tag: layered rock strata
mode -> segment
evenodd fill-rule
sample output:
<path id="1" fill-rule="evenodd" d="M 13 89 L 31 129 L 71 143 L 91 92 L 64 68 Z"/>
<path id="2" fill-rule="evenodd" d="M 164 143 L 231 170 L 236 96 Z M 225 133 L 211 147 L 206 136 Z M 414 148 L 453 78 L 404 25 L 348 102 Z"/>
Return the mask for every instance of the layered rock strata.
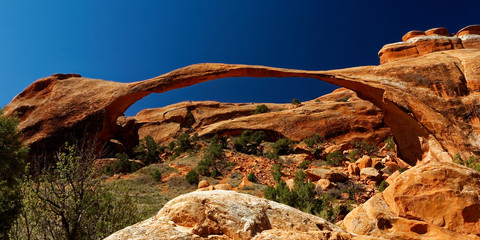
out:
<path id="1" fill-rule="evenodd" d="M 147 109 L 140 112 L 134 117 L 118 119 L 124 126 L 133 121 L 140 140 L 150 134 L 158 142 L 166 144 L 179 136 L 182 132 L 187 131 L 191 134 L 197 133 L 201 136 L 226 135 L 238 135 L 244 130 L 261 130 L 266 132 L 268 136 L 274 140 L 285 137 L 295 141 L 301 141 L 314 133 L 318 133 L 329 141 L 346 142 L 357 139 L 362 139 L 372 142 L 382 142 L 390 133 L 390 129 L 383 123 L 383 113 L 374 105 L 357 97 L 354 92 L 344 89 L 338 89 L 332 93 L 311 101 L 303 102 L 297 105 L 287 104 L 275 104 L 265 103 L 269 110 L 265 113 L 255 114 L 255 110 L 259 103 L 245 103 L 241 104 L 229 103 L 221 103 L 212 101 L 196 102 L 184 102 L 157 109 Z"/>

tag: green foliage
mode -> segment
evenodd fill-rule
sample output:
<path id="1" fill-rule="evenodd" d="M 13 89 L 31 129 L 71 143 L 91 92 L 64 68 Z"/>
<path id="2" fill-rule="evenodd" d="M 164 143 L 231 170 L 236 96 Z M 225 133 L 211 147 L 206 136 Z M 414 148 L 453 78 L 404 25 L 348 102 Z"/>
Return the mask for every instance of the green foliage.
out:
<path id="1" fill-rule="evenodd" d="M 129 161 L 128 156 L 126 153 L 117 153 L 116 156 L 117 160 L 114 162 L 113 166 L 107 166 L 107 170 L 106 171 L 110 173 L 130 173 L 135 171 L 139 169 L 139 164 L 133 161 Z"/>
<path id="2" fill-rule="evenodd" d="M 187 173 L 186 178 L 187 182 L 190 184 L 197 184 L 199 180 L 199 177 L 197 171 L 194 169 L 193 169 Z"/>
<path id="3" fill-rule="evenodd" d="M 248 154 L 261 155 L 262 153 L 262 149 L 260 145 L 261 142 L 266 138 L 266 134 L 262 131 L 259 131 L 253 132 L 250 130 L 246 130 L 242 132 L 242 133 L 239 137 L 235 138 L 234 142 L 234 146 L 235 150 L 244 153 Z"/>
<path id="4" fill-rule="evenodd" d="M 382 180 L 379 185 L 378 188 L 378 190 L 379 192 L 383 192 L 389 185 L 385 180 Z"/>
<path id="5" fill-rule="evenodd" d="M 473 169 L 480 172 L 480 165 L 478 162 L 478 158 L 477 160 L 476 156 L 472 155 L 467 159 L 463 159 L 459 153 L 458 153 L 453 157 L 452 161 L 456 163 Z"/>
<path id="6" fill-rule="evenodd" d="M 339 98 L 334 101 L 338 102 L 346 102 L 351 98 L 348 96 L 344 96 L 346 97 Z"/>
<path id="7" fill-rule="evenodd" d="M 292 99 L 291 103 L 294 105 L 297 105 L 302 103 L 297 99 Z"/>
<path id="8" fill-rule="evenodd" d="M 187 133 L 183 133 L 177 138 L 176 143 L 176 147 L 175 152 L 177 152 L 182 153 L 192 149 L 192 145 L 190 137 L 191 136 Z"/>
<path id="9" fill-rule="evenodd" d="M 211 179 L 212 178 L 216 178 L 219 174 L 215 168 L 213 169 L 212 170 L 210 174 Z"/>
<path id="10" fill-rule="evenodd" d="M 250 172 L 247 176 L 247 180 L 249 180 L 251 182 L 257 182 L 258 179 L 257 178 L 253 172 Z"/>
<path id="11" fill-rule="evenodd" d="M 369 143 L 363 140 L 361 141 L 352 141 L 351 143 L 354 148 L 359 150 L 361 153 L 362 154 L 367 155 L 371 155 L 376 152 L 378 151 L 378 147 L 376 145 L 372 144 Z"/>
<path id="12" fill-rule="evenodd" d="M 139 221 L 135 202 L 126 191 L 117 191 L 125 193 L 120 195 L 112 193 L 115 186 L 110 187 L 103 185 L 94 163 L 96 157 L 93 143 L 89 149 L 81 149 L 76 146 L 66 143 L 63 150 L 56 155 L 56 164 L 50 168 L 44 169 L 38 177 L 30 177 L 23 187 L 26 197 L 24 201 L 24 208 L 20 218 L 11 234 L 12 239 L 101 239 L 118 230 Z"/>
<path id="13" fill-rule="evenodd" d="M 138 145 L 134 148 L 135 157 L 143 161 L 145 165 L 158 162 L 160 161 L 159 155 L 163 150 L 163 148 L 157 144 L 153 138 L 149 135 L 142 139 L 141 139 Z"/>
<path id="14" fill-rule="evenodd" d="M 255 109 L 255 114 L 259 114 L 268 112 L 269 109 L 268 108 L 265 104 L 259 104 L 261 105 L 257 105 Z"/>
<path id="15" fill-rule="evenodd" d="M 161 174 L 159 170 L 158 169 L 154 169 L 156 170 L 152 173 L 152 178 L 156 181 L 158 182 L 161 181 Z"/>
<path id="16" fill-rule="evenodd" d="M 307 169 L 310 165 L 312 162 L 309 160 L 304 160 L 298 167 L 301 169 Z"/>
<path id="17" fill-rule="evenodd" d="M 385 143 L 385 147 L 386 149 L 391 151 L 395 151 L 395 145 L 394 141 L 393 136 L 389 136 L 384 142 Z"/>
<path id="18" fill-rule="evenodd" d="M 311 148 L 315 146 L 316 144 L 320 144 L 323 143 L 324 139 L 323 136 L 319 135 L 318 133 L 314 133 L 311 137 L 305 139 L 304 141 L 307 146 Z"/>
<path id="19" fill-rule="evenodd" d="M 21 181 L 23 178 L 25 173 L 26 165 L 25 161 L 28 154 L 28 148 L 23 145 L 20 140 L 20 133 L 17 129 L 18 123 L 18 119 L 13 117 L 8 117 L 4 115 L 2 110 L 0 110 L 0 165 L 1 163 L 0 172 L 0 239 L 7 239 L 7 234 L 16 218 L 20 212 L 22 205 L 22 200 Z"/>
<path id="20" fill-rule="evenodd" d="M 275 164 L 273 166 L 272 164 L 271 173 L 274 180 L 277 184 L 281 182 L 282 181 L 283 181 L 281 177 L 282 177 L 281 169 L 282 169 L 281 165 Z"/>
<path id="21" fill-rule="evenodd" d="M 342 162 L 344 158 L 344 156 L 341 152 L 337 150 L 337 151 L 332 152 L 327 155 L 326 157 L 326 161 L 327 165 L 337 166 L 341 166 Z"/>
<path id="22" fill-rule="evenodd" d="M 306 179 L 305 171 L 299 170 L 295 173 L 294 182 L 294 188 L 290 189 L 287 185 L 286 182 L 281 179 L 281 167 L 275 164 L 272 168 L 272 175 L 276 183 L 277 183 L 275 187 L 269 186 L 265 189 L 264 194 L 265 198 L 285 204 L 299 209 L 307 213 L 318 214 L 332 207 L 332 204 L 328 201 L 333 201 L 333 199 L 327 197 L 321 198 L 316 198 L 315 185 Z"/>
<path id="23" fill-rule="evenodd" d="M 270 159 L 275 160 L 275 161 L 279 159 L 279 155 L 275 152 L 271 151 L 267 151 L 265 155 L 266 158 Z"/>
<path id="24" fill-rule="evenodd" d="M 291 152 L 292 151 L 291 146 L 291 142 L 290 140 L 286 138 L 283 138 L 278 140 L 273 144 L 273 148 L 275 152 L 279 155 L 285 155 Z"/>
<path id="25" fill-rule="evenodd" d="M 359 158 L 361 154 L 360 150 L 356 149 L 353 149 L 352 151 L 348 153 L 346 157 L 352 162 L 354 162 Z"/>

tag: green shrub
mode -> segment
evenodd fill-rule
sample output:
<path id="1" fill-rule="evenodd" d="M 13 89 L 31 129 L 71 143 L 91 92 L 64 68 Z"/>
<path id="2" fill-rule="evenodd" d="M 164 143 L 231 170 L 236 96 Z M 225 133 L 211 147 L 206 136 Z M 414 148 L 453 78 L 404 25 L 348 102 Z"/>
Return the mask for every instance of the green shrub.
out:
<path id="1" fill-rule="evenodd" d="M 327 165 L 337 166 L 341 166 L 342 162 L 344 158 L 344 156 L 341 152 L 337 150 L 337 151 L 332 152 L 327 155 L 326 157 L 326 161 Z"/>
<path id="2" fill-rule="evenodd" d="M 211 174 L 210 169 L 212 167 L 212 163 L 213 161 L 209 159 L 203 159 L 199 161 L 196 168 L 197 173 L 204 176 L 208 176 Z"/>
<path id="3" fill-rule="evenodd" d="M 309 160 L 304 160 L 298 167 L 301 169 L 307 169 L 310 165 L 312 162 Z"/>
<path id="4" fill-rule="evenodd" d="M 12 239 L 103 239 L 114 232 L 140 220 L 138 214 L 135 200 L 128 195 L 128 190 L 116 191 L 115 185 L 105 185 L 95 166 L 95 143 L 85 149 L 81 149 L 76 145 L 70 145 L 66 143 L 63 150 L 55 155 L 55 165 L 49 168 L 43 169 L 39 175 L 28 179 L 23 189 L 28 197 L 24 202 L 24 208 L 15 230 L 12 234 Z M 123 194 L 114 194 L 115 191 Z"/>
<path id="5" fill-rule="evenodd" d="M 115 173 L 130 173 L 135 171 L 139 169 L 139 165 L 135 162 L 133 161 L 129 161 L 128 156 L 126 153 L 117 153 L 116 156 L 117 160 L 114 162 L 112 172 Z"/>
<path id="6" fill-rule="evenodd" d="M 198 184 L 199 178 L 198 174 L 195 169 L 193 169 L 187 173 L 186 178 L 187 182 L 190 184 Z"/>
<path id="7" fill-rule="evenodd" d="M 311 148 L 315 146 L 316 144 L 320 144 L 323 143 L 324 139 L 323 136 L 319 135 L 318 133 L 314 133 L 311 137 L 305 139 L 304 141 L 307 146 Z"/>
<path id="8" fill-rule="evenodd" d="M 379 185 L 378 188 L 378 190 L 379 192 L 383 192 L 389 185 L 385 180 L 382 180 Z"/>
<path id="9" fill-rule="evenodd" d="M 161 181 L 161 174 L 159 170 L 157 168 L 152 174 L 152 178 L 156 181 L 158 182 Z"/>
<path id="10" fill-rule="evenodd" d="M 159 154 L 163 151 L 163 147 L 159 146 L 155 141 L 150 135 L 149 135 L 144 138 L 145 139 L 140 140 L 139 144 L 134 148 L 134 151 L 136 158 L 142 160 L 145 165 L 158 162 L 160 161 Z"/>
<path id="11" fill-rule="evenodd" d="M 458 152 L 452 159 L 455 163 L 468 167 L 480 172 L 480 165 L 478 162 L 478 158 L 477 160 L 476 156 L 472 155 L 467 159 L 463 159 Z"/>
<path id="12" fill-rule="evenodd" d="M 297 99 L 292 99 L 291 103 L 294 105 L 297 105 L 302 103 Z"/>
<path id="13" fill-rule="evenodd" d="M 213 169 L 212 170 L 210 174 L 210 177 L 213 178 L 215 178 L 219 175 L 216 169 L 215 168 Z"/>
<path id="14" fill-rule="evenodd" d="M 249 180 L 251 182 L 257 182 L 257 180 L 258 180 L 253 172 L 250 172 L 247 176 L 247 180 Z"/>
<path id="15" fill-rule="evenodd" d="M 371 155 L 377 151 L 378 151 L 378 147 L 375 145 L 367 142 L 363 140 L 361 141 L 356 140 L 358 141 L 352 141 L 351 143 L 355 149 L 361 150 L 360 151 L 361 153 L 367 155 Z"/>
<path id="16" fill-rule="evenodd" d="M 265 104 L 259 104 L 261 105 L 257 105 L 255 109 L 255 114 L 259 114 L 268 112 L 269 109 L 268 108 Z"/>
<path id="17" fill-rule="evenodd" d="M 394 141 L 393 136 L 389 136 L 384 142 L 385 144 L 385 148 L 388 150 L 395 151 L 395 145 Z"/>
<path id="18" fill-rule="evenodd" d="M 246 130 L 242 132 L 242 133 L 239 137 L 235 138 L 234 143 L 234 149 L 237 151 L 248 154 L 261 155 L 263 151 L 260 145 L 262 141 L 266 138 L 266 134 L 262 131 L 259 131 L 253 132 L 250 130 Z"/>
<path id="19" fill-rule="evenodd" d="M 352 151 L 347 154 L 347 159 L 348 159 L 352 162 L 354 162 L 360 157 L 361 153 L 361 151 L 357 149 L 353 149 Z"/>
<path id="20" fill-rule="evenodd" d="M 182 153 L 192 149 L 192 146 L 190 136 L 188 133 L 183 133 L 177 138 L 176 143 L 175 153 L 176 152 Z"/>
<path id="21" fill-rule="evenodd" d="M 292 151 L 291 146 L 291 142 L 290 140 L 286 138 L 283 138 L 278 140 L 273 144 L 273 148 L 275 152 L 279 155 L 285 155 L 291 152 Z"/>
<path id="22" fill-rule="evenodd" d="M 275 160 L 275 161 L 279 159 L 279 155 L 275 152 L 271 151 L 267 151 L 265 155 L 266 158 L 273 160 Z"/>
<path id="23" fill-rule="evenodd" d="M 272 165 L 271 172 L 271 173 L 274 180 L 277 184 L 282 181 L 282 176 L 281 169 L 282 169 L 281 165 L 276 164 Z"/>
<path id="24" fill-rule="evenodd" d="M 24 146 L 20 140 L 21 134 L 18 130 L 18 119 L 13 117 L 6 117 L 1 109 L 0 111 L 0 160 L 1 164 L 0 171 L 0 239 L 8 239 L 8 232 L 20 212 L 22 205 L 22 198 L 21 183 L 26 171 L 26 165 L 25 161 L 28 154 L 28 148 Z"/>

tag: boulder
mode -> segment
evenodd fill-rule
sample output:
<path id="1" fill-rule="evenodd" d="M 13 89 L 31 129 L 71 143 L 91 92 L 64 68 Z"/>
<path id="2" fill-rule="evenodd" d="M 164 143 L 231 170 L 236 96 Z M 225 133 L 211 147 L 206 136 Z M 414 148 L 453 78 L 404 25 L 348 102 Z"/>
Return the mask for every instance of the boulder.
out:
<path id="1" fill-rule="evenodd" d="M 324 191 L 328 190 L 332 185 L 332 183 L 327 179 L 321 179 L 317 181 L 315 185 L 317 190 L 317 192 Z"/>
<path id="2" fill-rule="evenodd" d="M 329 240 L 338 239 L 342 240 L 353 239 L 363 239 L 343 231 L 337 226 L 328 222 L 323 219 L 282 204 L 252 196 L 231 191 L 216 190 L 212 191 L 194 192 L 179 196 L 166 204 L 156 216 L 121 230 L 109 236 L 105 240 L 150 239 L 271 239 L 314 239 Z"/>
<path id="3" fill-rule="evenodd" d="M 367 167 L 360 170 L 360 178 L 363 180 L 380 181 L 382 178 L 382 174 L 376 169 L 371 167 Z"/>
<path id="4" fill-rule="evenodd" d="M 198 189 L 208 187 L 210 185 L 207 180 L 203 180 L 199 182 L 198 185 Z"/>
<path id="5" fill-rule="evenodd" d="M 347 180 L 348 180 L 348 176 L 342 172 L 340 172 L 340 169 L 336 169 L 332 168 L 333 169 L 315 168 L 311 168 L 304 171 L 306 172 L 306 176 L 307 178 L 312 180 L 313 181 L 317 181 L 321 179 L 327 179 L 332 182 L 343 182 Z"/>
<path id="6" fill-rule="evenodd" d="M 391 239 L 480 239 L 480 182 L 480 174 L 474 170 L 452 163 L 431 163 L 421 166 L 417 166 L 403 173 L 395 179 L 388 181 L 392 183 L 382 192 L 376 195 L 362 205 L 355 209 L 346 216 L 342 223 L 342 227 L 350 232 Z"/>
<path id="7" fill-rule="evenodd" d="M 364 168 L 371 167 L 372 167 L 372 160 L 369 156 L 365 155 L 363 156 L 356 161 L 355 164 L 357 165 L 360 170 Z"/>

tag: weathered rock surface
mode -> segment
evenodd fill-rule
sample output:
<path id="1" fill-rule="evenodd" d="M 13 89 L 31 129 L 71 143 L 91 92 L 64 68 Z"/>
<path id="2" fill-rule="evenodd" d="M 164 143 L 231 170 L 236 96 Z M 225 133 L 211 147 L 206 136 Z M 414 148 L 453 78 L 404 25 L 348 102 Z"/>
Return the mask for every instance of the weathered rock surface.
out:
<path id="1" fill-rule="evenodd" d="M 346 216 L 342 223 L 342 227 L 348 232 L 391 239 L 480 239 L 480 174 L 472 169 L 451 163 L 431 163 L 421 166 L 417 166 L 399 175 L 383 192 L 376 195 L 359 207 L 355 209 Z"/>
<path id="2" fill-rule="evenodd" d="M 480 25 L 471 25 L 460 30 L 456 35 L 450 36 L 447 29 L 443 28 L 436 28 L 430 29 L 424 32 L 422 31 L 411 31 L 405 34 L 402 38 L 403 42 L 388 44 L 383 47 L 379 52 L 380 63 L 383 64 L 389 62 L 421 56 L 433 52 L 456 49 L 480 49 Z"/>
<path id="3" fill-rule="evenodd" d="M 364 139 L 371 142 L 380 142 L 387 137 L 390 131 L 383 123 L 383 113 L 372 104 L 357 97 L 354 92 L 342 88 L 331 93 L 314 100 L 305 102 L 299 105 L 285 104 L 265 104 L 269 109 L 268 113 L 255 114 L 255 109 L 258 103 L 239 104 L 231 103 L 222 103 L 210 101 L 202 102 L 183 102 L 162 108 L 142 110 L 135 117 L 127 118 L 121 122 L 134 121 L 138 129 L 138 135 L 140 139 L 150 135 L 158 142 L 167 144 L 183 132 L 188 130 L 191 134 L 196 132 L 201 136 L 212 136 L 216 134 L 238 135 L 244 130 L 262 130 L 268 133 L 267 135 L 274 138 L 286 137 L 294 141 L 300 141 L 317 133 L 323 136 L 328 140 L 339 142 L 348 142 L 355 139 Z M 343 102 L 338 99 L 349 99 Z"/>
<path id="4" fill-rule="evenodd" d="M 353 90 L 361 98 L 369 101 L 384 111 L 384 123 L 390 127 L 397 143 L 400 158 L 414 166 L 418 161 L 451 161 L 452 156 L 459 152 L 464 158 L 470 155 L 480 156 L 480 124 L 478 100 L 480 92 L 479 78 L 480 49 L 443 48 L 458 43 L 448 37 L 434 35 L 435 44 L 420 45 L 423 37 L 415 37 L 408 40 L 418 42 L 419 57 L 391 62 L 377 66 L 369 66 L 327 71 L 311 71 L 284 69 L 261 66 L 217 64 L 198 64 L 182 68 L 149 80 L 130 83 L 118 83 L 107 81 L 83 78 L 76 75 L 56 75 L 36 81 L 16 97 L 5 109 L 6 114 L 17 114 L 20 118 L 20 127 L 24 134 L 24 139 L 34 149 L 41 149 L 45 146 L 52 148 L 63 143 L 66 137 L 72 135 L 81 136 L 85 130 L 105 142 L 113 138 L 121 140 L 121 130 L 127 128 L 129 124 L 117 126 L 117 119 L 133 103 L 151 93 L 159 93 L 215 79 L 233 77 L 311 77 Z M 478 39 L 476 26 L 471 26 L 460 31 L 459 36 L 463 45 L 469 40 L 474 48 Z"/>
<path id="5" fill-rule="evenodd" d="M 361 238 L 345 232 L 335 225 L 328 222 L 321 218 L 307 214 L 291 207 L 271 201 L 232 191 L 215 190 L 215 191 L 194 192 L 177 197 L 166 204 L 156 216 L 119 231 L 106 238 L 107 240 L 122 239 L 206 239 L 310 239 L 340 240 L 347 239 L 368 239 L 367 237 Z"/>

